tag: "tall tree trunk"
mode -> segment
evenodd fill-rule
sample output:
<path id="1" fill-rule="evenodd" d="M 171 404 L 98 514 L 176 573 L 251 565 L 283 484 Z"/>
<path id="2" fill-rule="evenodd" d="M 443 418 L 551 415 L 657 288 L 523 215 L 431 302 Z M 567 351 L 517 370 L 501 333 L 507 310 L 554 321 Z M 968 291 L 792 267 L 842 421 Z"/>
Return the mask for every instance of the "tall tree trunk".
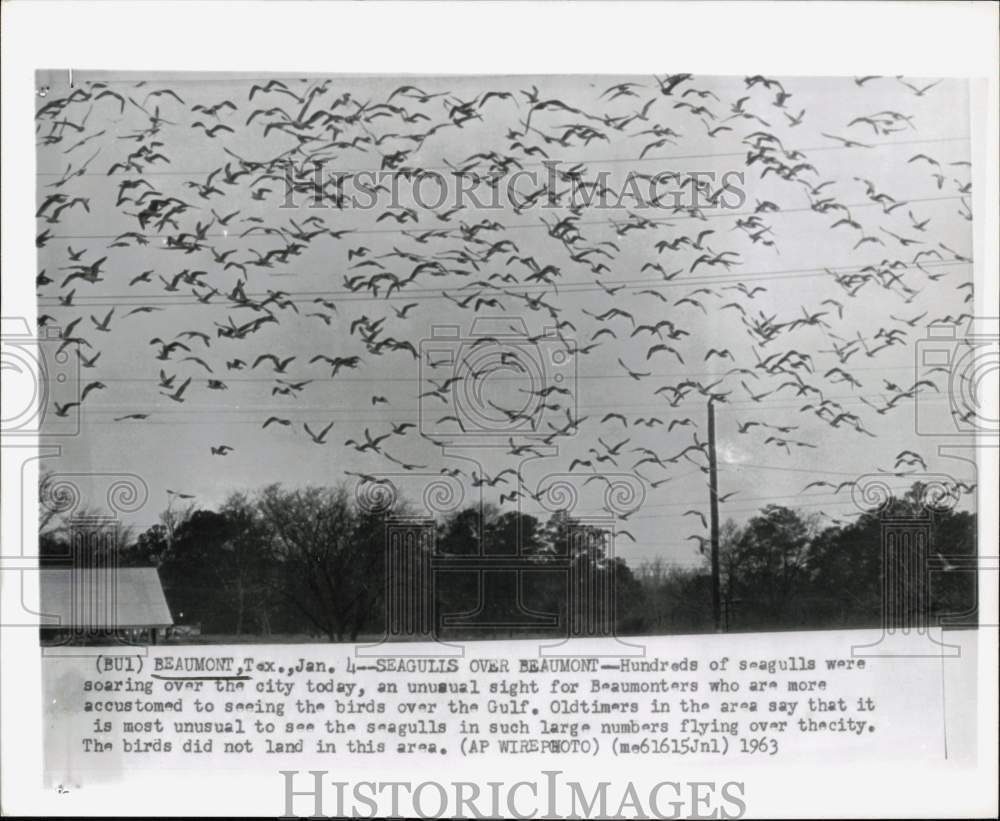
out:
<path id="1" fill-rule="evenodd" d="M 244 602 L 244 587 L 242 583 L 238 582 L 237 585 L 237 608 L 236 631 L 236 635 L 238 636 L 242 635 L 243 627 L 245 605 Z"/>

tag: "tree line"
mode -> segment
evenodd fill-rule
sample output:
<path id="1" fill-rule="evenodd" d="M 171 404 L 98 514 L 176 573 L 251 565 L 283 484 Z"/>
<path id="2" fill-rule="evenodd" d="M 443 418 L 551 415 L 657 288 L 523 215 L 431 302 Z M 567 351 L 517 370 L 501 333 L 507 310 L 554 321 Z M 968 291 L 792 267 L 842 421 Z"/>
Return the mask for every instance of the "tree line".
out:
<path id="1" fill-rule="evenodd" d="M 346 487 L 289 488 L 271 484 L 253 493 L 233 493 L 216 509 L 168 506 L 154 525 L 141 532 L 117 523 L 82 525 L 107 531 L 83 562 L 157 567 L 176 624 L 200 625 L 201 634 L 245 639 L 320 638 L 332 641 L 375 640 L 386 631 L 387 528 L 392 525 L 383 513 L 362 509 Z M 566 634 L 570 625 L 610 624 L 617 635 L 692 633 L 713 631 L 712 582 L 706 555 L 694 564 L 679 565 L 656 559 L 633 566 L 607 552 L 608 534 L 559 511 L 546 519 L 489 506 L 467 508 L 425 526 L 418 552 L 439 569 L 430 575 L 419 562 L 405 562 L 394 568 L 394 583 L 433 602 L 434 630 L 439 637 L 453 639 Z M 725 521 L 720 534 L 720 571 L 726 630 L 779 630 L 878 627 L 882 618 L 882 521 L 877 513 L 864 513 L 848 523 L 824 524 L 824 517 L 770 504 L 744 522 Z M 930 577 L 930 617 L 953 615 L 957 623 L 976 623 L 976 576 L 955 559 L 976 556 L 976 515 L 965 511 L 943 510 L 931 514 L 931 554 L 941 570 Z M 67 566 L 74 524 L 43 506 L 39 547 L 43 566 Z M 920 514 L 921 486 L 889 502 L 896 514 Z M 492 556 L 502 571 L 484 573 L 474 557 Z M 505 563 L 504 556 L 525 572 L 502 572 Z M 393 511 L 397 515 L 408 512 L 405 504 Z"/>

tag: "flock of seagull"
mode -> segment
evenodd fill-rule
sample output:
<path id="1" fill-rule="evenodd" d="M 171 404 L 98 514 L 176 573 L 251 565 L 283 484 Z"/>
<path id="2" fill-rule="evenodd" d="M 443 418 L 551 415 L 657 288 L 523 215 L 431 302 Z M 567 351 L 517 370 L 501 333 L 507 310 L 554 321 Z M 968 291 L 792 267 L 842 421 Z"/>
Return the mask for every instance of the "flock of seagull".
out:
<path id="1" fill-rule="evenodd" d="M 871 421 L 943 394 L 949 369 L 942 366 L 898 382 L 868 375 L 912 345 L 931 322 L 965 327 L 973 297 L 969 256 L 941 241 L 940 222 L 954 232 L 971 219 L 969 161 L 940 158 L 922 141 L 910 103 L 942 91 L 938 85 L 891 77 L 842 78 L 860 109 L 808 146 L 797 136 L 816 114 L 795 102 L 794 82 L 756 75 L 730 81 L 733 99 L 721 99 L 723 84 L 675 74 L 594 87 L 567 101 L 517 80 L 470 96 L 407 83 L 377 95 L 357 81 L 275 79 L 231 82 L 211 101 L 179 84 L 94 80 L 39 99 L 36 116 L 39 153 L 62 170 L 40 176 L 37 211 L 39 325 L 58 329 L 59 347 L 78 358 L 83 376 L 77 396 L 49 408 L 58 417 L 87 412 L 98 395 L 123 403 L 101 365 L 120 333 L 156 329 L 129 362 L 147 362 L 156 393 L 113 417 L 116 424 L 143 424 L 196 396 L 219 404 L 240 374 L 265 384 L 261 435 L 300 435 L 320 447 L 344 447 L 371 466 L 348 474 L 376 482 L 380 470 L 436 470 L 497 491 L 501 506 L 540 496 L 515 465 L 555 443 L 569 474 L 629 469 L 653 490 L 672 480 L 678 468 L 708 472 L 703 405 L 737 408 L 735 436 L 753 438 L 755 448 L 786 455 L 836 444 L 836 436 L 876 437 Z M 546 329 L 526 342 L 560 345 L 584 375 L 588 367 L 645 401 L 646 413 L 587 411 L 578 385 L 536 384 L 503 402 L 492 394 L 488 410 L 511 422 L 507 453 L 514 461 L 493 475 L 413 462 L 420 445 L 429 453 L 469 424 L 454 404 L 465 383 L 491 374 L 425 359 L 419 341 L 443 316 L 467 327 L 478 317 L 537 319 Z M 602 175 L 603 163 L 579 158 L 589 150 L 627 147 L 638 169 L 691 138 L 710 156 L 732 157 L 750 196 L 733 208 L 734 189 L 701 175 L 675 170 L 659 175 L 629 172 L 628 185 L 667 184 L 674 194 L 640 206 L 595 211 L 585 201 L 615 196 L 623 171 Z M 387 182 L 451 179 L 489 193 L 529 167 L 550 169 L 551 177 L 497 211 L 463 201 L 429 206 L 392 197 Z M 792 272 L 746 271 L 748 257 L 781 259 L 785 214 L 806 218 L 827 244 L 855 262 Z M 913 148 L 901 169 L 913 186 L 927 185 L 929 197 L 914 197 L 864 173 L 824 177 L 822 160 L 836 154 L 841 170 L 851 159 L 897 141 Z M 366 403 L 373 413 L 338 437 L 350 423 L 296 413 L 301 397 L 343 379 L 378 386 Z M 363 214 L 352 208 L 341 177 L 315 170 L 350 168 L 362 163 L 378 174 L 367 189 L 378 206 Z M 323 292 L 299 292 L 277 286 L 311 258 L 329 275 Z M 406 407 L 380 375 L 415 370 L 425 376 Z M 506 350 L 488 368 L 517 376 L 525 370 L 501 333 L 474 340 Z M 922 456 L 906 449 L 891 468 L 900 476 L 927 467 Z M 865 94 L 889 88 L 900 110 L 868 110 Z M 79 229 L 111 214 L 126 229 L 105 237 Z M 176 167 L 175 147 L 182 145 L 187 161 L 218 163 L 198 174 Z M 223 459 L 246 445 L 218 441 L 205 456 Z M 854 483 L 818 480 L 804 486 L 841 493 Z M 413 420 L 412 403 L 432 410 L 431 430 Z M 303 357 L 303 339 L 331 341 Z M 383 429 L 377 414 L 401 408 Z M 897 306 L 890 314 L 869 308 L 875 301 Z M 786 310 L 790 288 L 801 306 Z"/>

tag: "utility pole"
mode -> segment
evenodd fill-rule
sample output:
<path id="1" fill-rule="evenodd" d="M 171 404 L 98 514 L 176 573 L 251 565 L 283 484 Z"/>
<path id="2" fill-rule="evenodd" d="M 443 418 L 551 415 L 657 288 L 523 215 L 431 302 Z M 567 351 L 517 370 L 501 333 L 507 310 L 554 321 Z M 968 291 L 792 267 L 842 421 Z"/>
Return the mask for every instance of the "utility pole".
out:
<path id="1" fill-rule="evenodd" d="M 711 563 L 713 618 L 716 632 L 722 632 L 720 560 L 717 468 L 715 426 L 714 396 L 710 396 L 708 402 L 708 437 L 709 459 L 710 516 Z"/>

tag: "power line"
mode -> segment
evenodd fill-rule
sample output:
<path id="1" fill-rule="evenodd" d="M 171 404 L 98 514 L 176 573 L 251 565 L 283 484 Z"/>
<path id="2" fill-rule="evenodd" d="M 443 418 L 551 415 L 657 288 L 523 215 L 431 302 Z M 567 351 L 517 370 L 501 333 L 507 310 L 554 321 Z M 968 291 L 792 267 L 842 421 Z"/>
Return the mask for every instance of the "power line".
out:
<path id="1" fill-rule="evenodd" d="M 852 476 L 856 477 L 859 474 L 855 471 L 834 471 L 815 468 L 794 468 L 770 465 L 763 465 L 754 463 L 732 462 L 723 462 L 723 464 L 733 466 L 740 468 L 746 467 L 755 469 L 781 471 L 801 473 L 846 476 Z M 740 472 L 735 470 L 732 472 Z"/>
<path id="2" fill-rule="evenodd" d="M 715 284 L 730 285 L 748 282 L 763 282 L 818 277 L 859 272 L 867 266 L 825 266 L 817 268 L 805 268 L 693 277 L 664 282 L 661 278 L 647 278 L 613 281 L 608 286 L 612 288 L 623 286 L 627 289 L 654 288 L 674 288 Z M 39 301 L 47 300 L 46 307 L 68 307 L 141 306 L 145 303 L 172 300 L 168 302 L 159 302 L 161 307 L 198 306 L 231 309 L 254 307 L 236 302 L 214 302 L 201 300 L 194 296 L 188 298 L 162 293 L 148 294 L 96 295 L 92 297 L 83 294 L 76 298 L 88 301 L 62 306 L 59 296 L 39 296 Z M 447 299 L 443 292 L 449 289 L 447 288 L 398 290 L 395 294 L 377 296 L 346 290 L 288 291 L 276 289 L 290 298 L 324 297 L 342 302 L 397 301 L 417 299 Z M 608 290 L 599 284 L 589 285 L 582 281 L 571 281 L 566 283 L 554 282 L 536 286 L 522 285 L 510 286 L 510 291 L 497 285 L 489 293 L 496 294 L 504 293 L 513 297 L 559 290 L 569 293 L 583 293 Z M 972 259 L 966 261 L 952 260 L 905 265 L 905 269 L 936 268 L 948 266 L 962 267 L 974 264 Z M 248 298 L 270 296 L 263 292 L 250 292 Z M 467 290 L 466 286 L 458 286 L 457 291 Z"/>
<path id="3" fill-rule="evenodd" d="M 318 412 L 335 413 L 356 412 L 366 414 L 356 418 L 362 420 L 374 413 L 408 414 L 412 416 L 427 408 L 397 408 L 359 407 L 335 408 L 325 405 L 287 405 L 278 403 L 265 405 L 255 405 L 250 408 L 224 408 L 199 406 L 188 408 L 173 408 L 167 405 L 148 408 L 152 413 L 175 414 L 196 414 L 207 417 L 230 413 L 252 413 L 260 411 L 282 411 L 287 413 Z M 665 400 L 660 403 L 640 403 L 576 404 L 572 406 L 578 410 L 604 410 L 613 408 L 634 407 L 644 408 L 662 413 L 670 411 L 675 407 Z M 880 399 L 881 394 L 861 394 L 857 395 L 829 396 L 824 398 L 843 404 L 860 403 L 862 398 Z M 123 406 L 93 406 L 79 409 L 86 414 L 94 412 L 113 413 Z M 792 410 L 801 407 L 803 401 L 779 405 L 767 404 L 768 410 Z M 466 403 L 454 400 L 446 404 L 432 407 L 434 413 L 443 412 Z M 727 409 L 735 413 L 747 412 L 761 403 L 748 404 L 749 400 L 736 400 L 743 403 L 745 407 Z M 705 398 L 700 393 L 698 396 L 683 400 L 679 404 L 700 404 Z M 940 403 L 951 402 L 949 397 L 934 394 L 924 398 Z M 627 417 L 640 415 L 637 413 L 621 413 Z"/>
<path id="4" fill-rule="evenodd" d="M 702 212 L 700 208 L 698 215 L 677 212 L 663 215 L 665 219 L 677 221 L 694 220 L 704 221 L 722 217 L 738 217 L 755 215 L 757 211 L 735 211 L 727 213 L 728 209 L 723 208 L 716 212 Z M 462 226 L 445 227 L 449 224 L 444 222 L 444 226 L 433 229 L 421 228 L 416 224 L 409 228 L 392 228 L 350 229 L 350 235 L 370 235 L 418 233 L 429 230 L 448 231 L 462 231 Z M 116 239 L 123 234 L 111 234 L 66 235 L 58 234 L 52 235 L 48 240 L 109 239 Z M 909 203 L 952 201 L 956 199 L 963 199 L 963 195 L 943 195 L 931 197 L 915 198 L 905 201 Z M 543 223 L 539 222 L 503 226 L 503 230 L 535 230 L 550 227 Z M 789 214 L 814 212 L 813 207 L 784 208 L 772 213 L 779 214 Z M 610 226 L 613 222 L 609 220 L 579 220 L 574 225 L 593 226 Z M 880 202 L 866 201 L 843 206 L 849 208 L 883 207 Z M 220 233 L 205 234 L 205 237 L 243 239 L 238 234 Z M 143 234 L 147 240 L 161 239 L 166 240 L 172 238 L 174 234 Z M 200 206 L 188 206 L 200 210 L 205 210 Z M 634 206 L 632 210 L 640 210 L 640 206 Z M 337 209 L 344 213 L 351 213 L 342 209 Z M 208 250 L 208 246 L 203 246 L 201 250 Z M 569 206 L 558 206 L 558 208 L 569 208 Z M 500 208 L 490 210 L 507 211 Z M 131 247 L 145 247 L 139 245 Z M 626 211 L 631 209 L 621 208 Z M 363 209 L 367 211 L 375 209 Z"/>
<path id="5" fill-rule="evenodd" d="M 556 158 L 537 161 L 531 160 L 517 161 L 520 169 L 564 164 L 571 167 L 578 164 L 614 164 L 630 162 L 668 162 L 679 160 L 743 157 L 747 154 L 746 148 L 738 151 L 683 154 L 639 157 L 575 158 Z M 412 169 L 394 169 L 377 167 L 346 169 L 336 173 L 347 175 L 373 174 L 414 176 L 416 172 L 444 171 L 453 176 L 473 176 L 470 172 L 460 173 L 451 165 L 423 165 Z M 139 173 L 126 171 L 113 173 L 85 172 L 77 176 L 111 177 L 126 176 L 133 173 L 143 176 L 206 176 L 218 169 L 202 170 L 163 170 L 148 168 Z M 866 146 L 876 149 L 949 142 L 970 142 L 970 137 L 966 135 L 866 143 Z M 825 145 L 794 149 L 803 152 L 815 152 L 848 150 L 849 146 L 838 144 Z M 65 175 L 65 171 L 36 171 L 36 177 L 60 177 Z M 269 160 L 250 161 L 265 166 L 281 162 L 283 154 Z M 304 163 L 316 164 L 310 157 Z M 623 135 L 634 138 L 642 135 L 636 134 Z M 45 147 L 44 141 L 38 147 Z"/>
<path id="6" fill-rule="evenodd" d="M 427 377 L 414 376 L 396 377 L 392 376 L 372 377 L 337 376 L 333 377 L 278 374 L 256 377 L 243 377 L 227 375 L 232 372 L 219 373 L 226 383 L 274 383 L 280 380 L 285 382 L 308 381 L 315 383 L 363 383 L 402 382 L 422 384 L 427 381 Z M 730 375 L 719 371 L 685 370 L 650 373 L 647 379 L 665 379 L 677 377 L 688 377 Z M 852 372 L 878 371 L 913 371 L 913 363 L 896 366 L 851 366 Z M 608 374 L 578 374 L 572 378 L 579 381 L 632 378 L 625 374 L 612 373 Z M 102 377 L 101 382 L 161 382 L 159 377 Z M 580 405 L 588 407 L 663 407 L 663 403 L 611 403 L 604 405 Z M 522 382 L 525 377 L 510 377 L 497 375 L 490 378 L 491 382 L 499 381 Z M 69 377 L 68 382 L 85 383 L 91 381 L 86 373 L 81 372 L 77 378 Z M 832 395 L 827 398 L 841 399 L 859 396 L 853 394 Z M 750 403 L 758 400 L 727 400 L 726 404 L 743 402 Z M 166 360 L 176 365 L 184 360 Z M 205 380 L 214 377 L 206 375 Z M 765 397 L 762 401 L 772 401 Z M 868 397 L 873 395 L 863 394 Z"/>

